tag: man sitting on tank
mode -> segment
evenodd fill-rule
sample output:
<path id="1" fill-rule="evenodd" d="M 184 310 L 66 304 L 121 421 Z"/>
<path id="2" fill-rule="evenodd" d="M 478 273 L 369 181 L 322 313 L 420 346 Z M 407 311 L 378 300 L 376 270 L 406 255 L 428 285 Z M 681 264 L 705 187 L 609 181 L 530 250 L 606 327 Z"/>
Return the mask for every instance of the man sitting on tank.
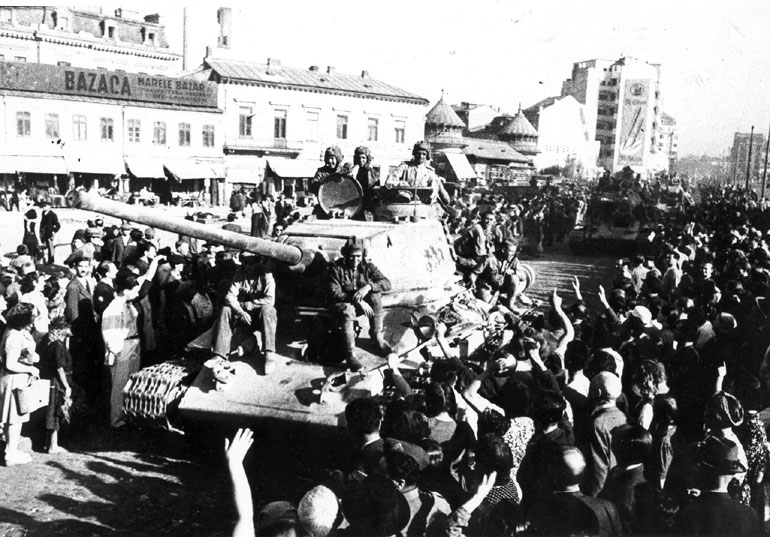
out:
<path id="1" fill-rule="evenodd" d="M 258 329 L 262 335 L 262 349 L 265 360 L 265 374 L 269 375 L 276 368 L 275 346 L 277 323 L 277 315 L 275 307 L 275 283 L 273 275 L 260 261 L 260 256 L 243 251 L 240 256 L 242 266 L 236 270 L 224 299 L 224 306 L 216 323 L 215 333 L 214 354 L 226 360 L 231 353 L 231 341 L 234 328 L 240 325 L 252 329 Z"/>
<path id="2" fill-rule="evenodd" d="M 356 336 L 354 324 L 357 316 L 363 313 L 369 318 L 370 328 L 370 337 L 381 354 L 386 355 L 393 351 L 383 336 L 383 323 L 384 315 L 382 307 L 381 293 L 390 290 L 391 283 L 374 264 L 364 259 L 364 250 L 359 244 L 351 243 L 342 248 L 343 257 L 330 266 L 329 280 L 330 280 L 331 309 L 340 322 L 345 341 L 346 362 L 351 370 L 356 371 L 361 368 L 361 363 L 355 355 L 355 342 Z"/>
<path id="3" fill-rule="evenodd" d="M 351 168 L 349 164 L 343 162 L 344 157 L 341 149 L 337 146 L 330 146 L 325 150 L 324 157 L 324 166 L 318 168 L 314 176 L 311 180 L 309 187 L 311 193 L 318 197 L 320 186 L 329 181 L 338 180 L 345 176 L 351 177 Z M 331 217 L 317 203 L 313 210 L 313 215 L 318 218 L 327 219 Z"/>
<path id="4" fill-rule="evenodd" d="M 398 194 L 402 201 L 421 201 L 414 198 L 415 193 L 408 189 L 430 189 L 430 197 L 426 201 L 433 204 L 440 196 L 447 202 L 449 198 L 443 188 L 442 181 L 429 163 L 430 155 L 430 148 L 427 142 L 419 141 L 413 146 L 412 155 L 412 160 L 403 163 L 392 172 L 384 183 L 385 188 L 398 190 Z"/>
<path id="5" fill-rule="evenodd" d="M 371 220 L 371 210 L 373 202 L 372 197 L 372 189 L 376 188 L 379 184 L 379 173 L 371 166 L 373 158 L 370 149 L 365 146 L 360 146 L 355 149 L 354 156 L 354 165 L 351 171 L 352 175 L 362 188 L 363 198 L 363 208 L 356 217 L 356 219 L 367 220 Z"/>

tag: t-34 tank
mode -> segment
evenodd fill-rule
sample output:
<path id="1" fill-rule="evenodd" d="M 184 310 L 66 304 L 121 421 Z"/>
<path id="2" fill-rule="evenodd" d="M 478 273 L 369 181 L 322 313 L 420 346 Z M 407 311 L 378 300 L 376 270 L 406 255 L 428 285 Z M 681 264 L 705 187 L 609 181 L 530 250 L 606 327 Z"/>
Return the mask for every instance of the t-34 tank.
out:
<path id="1" fill-rule="evenodd" d="M 387 205 L 375 211 L 389 221 L 365 221 L 338 219 L 300 221 L 290 225 L 276 241 L 257 238 L 170 216 L 159 210 L 125 204 L 99 197 L 95 192 L 80 191 L 73 194 L 73 206 L 261 255 L 274 260 L 279 314 L 278 339 L 278 368 L 268 376 L 262 375 L 261 366 L 253 353 L 231 361 L 234 370 L 227 384 L 217 384 L 210 368 L 202 367 L 187 391 L 179 387 L 185 365 L 181 360 L 176 370 L 170 362 L 157 367 L 162 380 L 149 368 L 134 376 L 126 391 L 127 413 L 166 425 L 165 405 L 184 393 L 178 404 L 182 417 L 220 419 L 227 416 L 243 419 L 264 418 L 336 426 L 342 415 L 346 401 L 362 394 L 379 393 L 382 389 L 382 374 L 344 374 L 348 389 L 340 390 L 329 382 L 331 374 L 343 372 L 344 362 L 338 366 L 309 362 L 302 359 L 303 322 L 328 317 L 324 300 L 327 266 L 340 256 L 342 246 L 353 241 L 366 247 L 367 256 L 391 281 L 392 289 L 383 295 L 385 338 L 398 353 L 419 346 L 418 331 L 414 330 L 415 319 L 444 307 L 460 289 L 456 285 L 454 254 L 443 225 L 435 216 L 431 207 L 417 202 Z M 328 213 L 353 213 L 362 202 L 348 191 L 356 185 L 328 183 L 326 196 L 323 188 L 318 198 Z M 366 370 L 376 370 L 386 359 L 366 351 L 368 341 L 363 337 L 358 340 L 359 356 Z M 189 344 L 188 348 L 210 350 L 212 336 L 210 330 Z M 158 393 L 144 393 L 149 390 L 163 391 L 166 400 L 158 400 Z"/>

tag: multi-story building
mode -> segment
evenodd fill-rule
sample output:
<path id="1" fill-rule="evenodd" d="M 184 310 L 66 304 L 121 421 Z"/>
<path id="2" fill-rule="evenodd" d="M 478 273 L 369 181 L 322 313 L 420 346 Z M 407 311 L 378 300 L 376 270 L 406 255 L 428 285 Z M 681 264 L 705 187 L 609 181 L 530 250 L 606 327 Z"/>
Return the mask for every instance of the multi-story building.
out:
<path id="1" fill-rule="evenodd" d="M 171 50 L 166 38 L 164 23 L 160 15 L 154 14 L 141 17 L 134 11 L 119 9 L 105 14 L 101 8 L 88 8 L 37 6 L 0 6 L 0 61 L 20 62 L 89 68 L 120 69 L 130 72 L 154 74 L 175 75 L 182 71 L 182 55 Z"/>
<path id="2" fill-rule="evenodd" d="M 580 176 L 590 178 L 595 177 L 599 145 L 591 136 L 589 126 L 586 120 L 585 107 L 572 96 L 549 97 L 524 110 L 524 114 L 538 133 L 537 146 L 538 151 L 533 160 L 536 170 L 558 167 L 563 169 L 571 177 Z"/>
<path id="3" fill-rule="evenodd" d="M 765 145 L 766 139 L 764 134 L 755 132 L 752 137 L 751 133 L 744 133 L 738 132 L 734 133 L 734 137 L 733 144 L 730 151 L 730 164 L 729 179 L 738 184 L 745 184 L 746 177 L 748 170 L 750 182 L 753 183 L 761 179 L 762 173 L 764 169 Z M 749 168 L 749 150 L 751 147 L 751 162 Z"/>
<path id="4" fill-rule="evenodd" d="M 496 117 L 500 115 L 500 109 L 484 104 L 477 104 L 466 102 L 462 102 L 458 105 L 453 105 L 452 108 L 457 115 L 466 125 L 465 130 L 472 133 L 483 129 Z"/>
<path id="5" fill-rule="evenodd" d="M 675 118 L 663 112 L 661 116 L 657 147 L 658 153 L 666 156 L 669 163 L 669 173 L 675 173 L 678 154 L 679 133 Z"/>
<path id="6" fill-rule="evenodd" d="M 214 195 L 223 189 L 217 185 L 224 180 L 222 151 L 223 115 L 217 104 L 216 84 L 187 78 L 173 78 L 115 71 L 23 63 L 0 62 L 0 176 L 4 187 L 23 187 L 31 190 L 54 189 L 62 195 L 74 186 L 91 184 L 125 193 L 147 187 L 168 202 L 174 197 L 197 196 L 208 191 Z"/>
<path id="7" fill-rule="evenodd" d="M 273 180 L 267 183 L 264 188 L 282 188 L 291 184 L 291 190 L 305 190 L 308 180 L 322 164 L 324 148 L 333 145 L 339 146 L 349 162 L 357 145 L 367 145 L 374 156 L 373 166 L 383 175 L 410 158 L 412 143 L 423 138 L 426 99 L 370 77 L 366 71 L 356 75 L 337 73 L 333 67 L 301 69 L 283 66 L 280 61 L 270 59 L 264 64 L 228 60 L 206 59 L 201 71 L 195 74 L 199 79 L 216 82 L 219 88 L 219 97 L 224 109 L 224 135 L 222 139 L 229 188 L 260 184 L 268 173 Z"/>
<path id="8" fill-rule="evenodd" d="M 562 84 L 562 96 L 571 95 L 585 106 L 586 121 L 593 133 L 592 138 L 600 142 L 598 165 L 616 172 L 628 165 L 642 171 L 658 171 L 661 159 L 656 155 L 661 113 L 660 66 L 632 58 L 623 57 L 616 61 L 598 59 L 575 63 L 571 77 Z"/>

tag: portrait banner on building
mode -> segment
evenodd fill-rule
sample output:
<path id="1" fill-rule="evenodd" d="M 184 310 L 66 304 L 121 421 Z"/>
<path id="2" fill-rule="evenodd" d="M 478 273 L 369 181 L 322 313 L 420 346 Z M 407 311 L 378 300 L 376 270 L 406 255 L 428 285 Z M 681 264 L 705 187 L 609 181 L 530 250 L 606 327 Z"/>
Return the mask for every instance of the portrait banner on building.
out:
<path id="1" fill-rule="evenodd" d="M 645 141 L 647 137 L 645 132 L 649 105 L 650 80 L 642 79 L 625 80 L 623 97 L 621 126 L 619 142 L 618 161 L 618 166 L 635 165 L 642 165 L 644 161 Z"/>
<path id="2" fill-rule="evenodd" d="M 175 78 L 157 75 L 108 70 L 79 68 L 67 66 L 6 62 L 0 64 L 0 89 L 19 91 L 42 92 L 63 95 L 140 102 L 211 108 L 217 108 L 217 89 L 215 83 L 187 78 Z"/>

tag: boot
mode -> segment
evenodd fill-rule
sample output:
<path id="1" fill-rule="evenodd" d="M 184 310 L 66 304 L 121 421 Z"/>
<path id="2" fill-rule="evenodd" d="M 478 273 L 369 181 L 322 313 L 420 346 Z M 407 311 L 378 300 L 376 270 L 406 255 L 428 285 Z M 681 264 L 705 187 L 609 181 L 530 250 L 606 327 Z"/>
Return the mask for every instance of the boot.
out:
<path id="1" fill-rule="evenodd" d="M 386 356 L 394 351 L 393 350 L 389 343 L 385 340 L 383 335 L 384 323 L 384 318 L 382 314 L 376 315 L 371 319 L 370 336 L 380 354 Z"/>
<path id="2" fill-rule="evenodd" d="M 274 352 L 270 351 L 265 351 L 264 355 L 265 357 L 265 375 L 269 375 L 275 371 L 277 365 L 277 361 Z"/>
<path id="3" fill-rule="evenodd" d="M 356 337 L 354 324 L 354 320 L 346 320 L 343 324 L 342 330 L 345 342 L 346 355 L 345 357 L 347 365 L 351 371 L 355 372 L 361 369 L 362 365 L 355 354 L 355 341 Z"/>

